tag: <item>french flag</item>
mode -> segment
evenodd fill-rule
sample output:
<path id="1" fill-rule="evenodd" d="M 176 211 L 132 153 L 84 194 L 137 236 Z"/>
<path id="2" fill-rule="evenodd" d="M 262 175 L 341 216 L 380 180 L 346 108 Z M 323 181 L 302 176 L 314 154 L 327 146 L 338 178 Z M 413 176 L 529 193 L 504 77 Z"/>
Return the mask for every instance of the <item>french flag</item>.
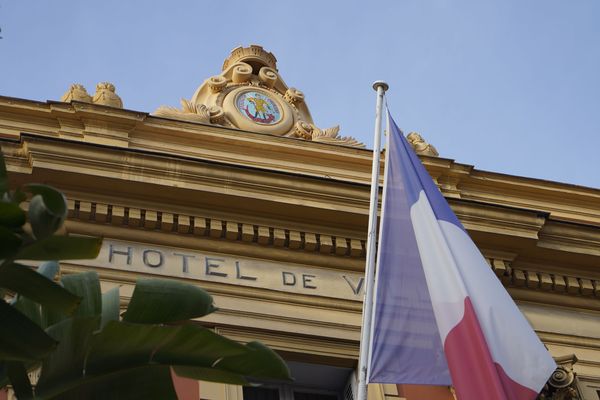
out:
<path id="1" fill-rule="evenodd" d="M 379 251 L 369 361 L 369 382 L 402 384 L 453 385 L 459 400 L 533 400 L 557 366 L 529 324 L 498 280 L 393 120 L 388 116 L 388 147 L 379 241 Z"/>

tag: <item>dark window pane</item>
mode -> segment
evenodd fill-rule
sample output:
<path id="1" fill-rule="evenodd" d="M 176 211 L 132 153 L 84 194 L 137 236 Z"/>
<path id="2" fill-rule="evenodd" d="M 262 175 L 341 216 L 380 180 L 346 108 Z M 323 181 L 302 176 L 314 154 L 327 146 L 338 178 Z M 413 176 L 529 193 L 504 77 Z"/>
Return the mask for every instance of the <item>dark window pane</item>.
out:
<path id="1" fill-rule="evenodd" d="M 301 392 L 296 392 L 295 390 L 294 395 L 294 400 L 338 400 L 338 396 L 337 395 L 325 394 L 320 394 Z"/>
<path id="2" fill-rule="evenodd" d="M 243 400 L 279 400 L 279 389 L 256 387 L 243 387 Z"/>

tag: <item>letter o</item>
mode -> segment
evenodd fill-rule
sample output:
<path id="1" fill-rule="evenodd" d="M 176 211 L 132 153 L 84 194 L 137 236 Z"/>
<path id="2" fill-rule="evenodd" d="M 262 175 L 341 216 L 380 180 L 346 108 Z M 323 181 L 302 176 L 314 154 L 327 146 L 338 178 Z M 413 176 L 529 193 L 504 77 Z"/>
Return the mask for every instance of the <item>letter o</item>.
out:
<path id="1" fill-rule="evenodd" d="M 164 258 L 163 253 L 157 250 L 152 250 L 148 249 L 143 251 L 143 261 L 145 265 L 152 268 L 156 268 L 161 267 L 164 261 Z M 158 255 L 158 262 L 152 263 L 149 259 L 149 254 L 154 254 Z"/>

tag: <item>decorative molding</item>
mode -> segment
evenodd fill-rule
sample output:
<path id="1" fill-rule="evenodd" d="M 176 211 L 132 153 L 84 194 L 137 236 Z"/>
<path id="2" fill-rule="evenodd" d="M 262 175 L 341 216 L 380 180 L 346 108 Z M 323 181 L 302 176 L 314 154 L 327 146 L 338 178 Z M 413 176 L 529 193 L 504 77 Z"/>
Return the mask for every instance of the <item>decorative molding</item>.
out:
<path id="1" fill-rule="evenodd" d="M 504 286 L 523 288 L 559 294 L 565 294 L 593 298 L 600 298 L 600 279 L 591 279 L 562 274 L 516 268 L 512 267 L 512 261 L 507 259 L 497 258 L 486 258 L 490 266 Z"/>
<path id="2" fill-rule="evenodd" d="M 115 226 L 196 236 L 242 243 L 246 242 L 268 247 L 353 258 L 363 258 L 365 253 L 363 239 L 343 237 L 322 233 L 300 231 L 271 226 L 267 226 L 196 215 L 191 215 L 74 199 L 69 199 L 69 219 L 95 223 L 109 224 Z M 600 298 L 600 279 L 545 272 L 541 270 L 526 269 L 512 266 L 515 254 L 489 251 L 484 250 L 488 263 L 504 286 L 557 294 L 594 298 Z"/>
<path id="3" fill-rule="evenodd" d="M 320 130 L 314 123 L 303 94 L 300 90 L 287 86 L 279 74 L 276 65 L 276 60 L 272 53 L 267 52 L 260 46 L 253 45 L 234 49 L 229 57 L 225 60 L 221 74 L 210 77 L 197 89 L 191 100 L 182 100 L 182 110 L 171 107 L 161 106 L 153 114 L 157 116 L 192 122 L 217 124 L 255 132 L 345 146 L 363 148 L 364 144 L 353 138 L 339 136 L 339 127 Z M 241 102 L 252 101 L 253 106 L 247 103 L 244 116 L 238 103 L 245 92 L 250 97 L 242 98 Z M 223 111 L 216 113 L 219 117 L 206 118 L 206 110 L 216 108 Z M 251 115 L 249 110 L 254 110 L 255 116 Z M 264 119 L 256 119 L 258 115 L 262 115 Z M 267 120 L 265 115 L 269 115 L 271 119 Z"/>
<path id="4" fill-rule="evenodd" d="M 546 223 L 540 232 L 540 239 L 537 244 L 540 247 L 562 251 L 566 251 L 597 256 L 600 256 L 600 229 L 593 226 L 585 226 L 566 223 L 558 221 L 549 221 L 552 223 Z"/>
<path id="5" fill-rule="evenodd" d="M 116 226 L 177 233 L 187 235 L 201 236 L 232 241 L 254 243 L 261 245 L 279 247 L 297 251 L 303 251 L 354 258 L 363 258 L 365 253 L 365 241 L 359 238 L 343 237 L 322 233 L 308 232 L 240 222 L 223 220 L 204 216 L 183 214 L 140 208 L 75 199 L 68 199 L 69 218 L 73 220 L 109 224 Z"/>
<path id="6" fill-rule="evenodd" d="M 239 46 L 232 50 L 231 53 L 223 63 L 222 70 L 227 70 L 230 66 L 240 62 L 259 62 L 277 71 L 276 64 L 276 57 L 271 53 L 264 50 L 262 46 L 257 45 L 253 45 L 246 47 Z"/>
<path id="7" fill-rule="evenodd" d="M 578 360 L 575 354 L 560 357 L 556 357 L 555 360 L 558 365 L 556 369 L 553 373 L 537 398 L 537 400 L 577 400 L 581 398 L 577 388 L 576 374 L 573 370 L 573 366 Z"/>
<path id="8" fill-rule="evenodd" d="M 539 232 L 546 222 L 546 218 L 543 214 L 536 211 L 497 206 L 490 204 L 477 203 L 460 201 L 449 199 L 449 202 L 453 210 L 465 227 L 470 230 L 515 236 L 520 238 L 537 240 Z"/>
<path id="9" fill-rule="evenodd" d="M 185 99 L 181 99 L 181 110 L 174 108 L 175 107 L 163 106 L 159 107 L 154 113 L 155 116 L 177 119 L 197 123 L 210 123 L 210 115 L 208 107 L 203 104 L 193 104 L 189 101 Z"/>

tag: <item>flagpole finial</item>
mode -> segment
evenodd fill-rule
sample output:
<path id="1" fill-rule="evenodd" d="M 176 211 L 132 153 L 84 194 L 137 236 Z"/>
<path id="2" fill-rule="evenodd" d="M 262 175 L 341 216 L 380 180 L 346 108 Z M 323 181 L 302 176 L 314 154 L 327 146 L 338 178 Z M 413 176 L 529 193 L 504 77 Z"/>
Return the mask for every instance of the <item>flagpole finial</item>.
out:
<path id="1" fill-rule="evenodd" d="M 389 89 L 389 85 L 384 81 L 378 80 L 372 84 L 374 90 L 377 91 L 380 86 L 382 88 L 384 92 L 388 90 Z"/>

